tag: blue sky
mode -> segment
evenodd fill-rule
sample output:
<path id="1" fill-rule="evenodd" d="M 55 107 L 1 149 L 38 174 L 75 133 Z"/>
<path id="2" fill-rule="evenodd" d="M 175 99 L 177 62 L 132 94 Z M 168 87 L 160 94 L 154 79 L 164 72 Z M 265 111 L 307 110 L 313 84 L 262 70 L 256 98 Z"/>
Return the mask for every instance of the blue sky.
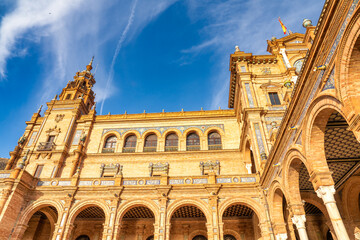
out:
<path id="1" fill-rule="evenodd" d="M 316 24 L 325 0 L 247 0 L 206 0 L 116 0 L 111 1 L 87 0 L 1 0 L 0 5 L 0 137 L 0 157 L 8 157 L 26 128 L 25 123 L 39 107 L 60 93 L 62 89 L 78 70 L 83 70 L 94 54 L 94 66 L 96 83 L 95 88 L 98 114 L 123 114 L 125 110 L 129 113 L 171 111 L 210 109 L 227 108 L 229 76 L 229 54 L 233 53 L 236 44 L 243 51 L 258 54 L 266 54 L 266 40 L 274 36 L 281 38 L 283 34 L 277 18 L 281 17 L 285 25 L 294 32 L 304 33 L 305 29 L 301 26 L 303 18 L 309 18 Z"/>

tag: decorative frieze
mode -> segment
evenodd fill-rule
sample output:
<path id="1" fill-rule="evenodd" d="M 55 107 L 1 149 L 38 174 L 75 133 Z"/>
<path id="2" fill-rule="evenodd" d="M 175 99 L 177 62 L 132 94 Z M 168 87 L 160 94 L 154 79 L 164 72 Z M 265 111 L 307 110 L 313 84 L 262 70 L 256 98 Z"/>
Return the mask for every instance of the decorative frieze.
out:
<path id="1" fill-rule="evenodd" d="M 166 163 L 161 163 L 159 162 L 154 164 L 152 163 L 149 164 L 149 173 L 150 177 L 155 176 L 159 176 L 168 175 L 169 165 L 166 161 Z"/>
<path id="2" fill-rule="evenodd" d="M 215 162 L 209 161 L 205 162 L 200 162 L 200 166 L 199 164 L 201 175 L 208 175 L 210 173 L 214 173 L 214 172 L 218 175 L 220 175 L 220 162 L 218 161 Z"/>

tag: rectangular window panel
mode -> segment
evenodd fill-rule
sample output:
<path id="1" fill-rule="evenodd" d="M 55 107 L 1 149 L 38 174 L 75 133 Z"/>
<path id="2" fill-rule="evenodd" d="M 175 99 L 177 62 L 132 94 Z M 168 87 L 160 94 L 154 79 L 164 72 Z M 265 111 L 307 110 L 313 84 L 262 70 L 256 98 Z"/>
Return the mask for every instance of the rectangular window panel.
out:
<path id="1" fill-rule="evenodd" d="M 73 145 L 78 145 L 79 143 L 82 132 L 82 130 L 77 130 L 74 137 L 72 144 Z"/>
<path id="2" fill-rule="evenodd" d="M 249 104 L 249 107 L 252 108 L 254 107 L 254 103 L 253 98 L 251 92 L 250 86 L 249 83 L 245 83 L 245 88 Z"/>
<path id="3" fill-rule="evenodd" d="M 246 72 L 246 67 L 244 66 L 239 67 L 241 68 L 241 72 Z"/>
<path id="4" fill-rule="evenodd" d="M 40 176 L 44 165 L 38 165 L 35 172 L 34 176 L 35 178 L 39 178 Z"/>
<path id="5" fill-rule="evenodd" d="M 33 132 L 27 145 L 27 146 L 31 146 L 33 143 L 37 134 L 37 132 Z"/>
<path id="6" fill-rule="evenodd" d="M 270 100 L 271 104 L 274 105 L 281 105 L 277 92 L 269 92 L 269 95 L 268 93 Z"/>

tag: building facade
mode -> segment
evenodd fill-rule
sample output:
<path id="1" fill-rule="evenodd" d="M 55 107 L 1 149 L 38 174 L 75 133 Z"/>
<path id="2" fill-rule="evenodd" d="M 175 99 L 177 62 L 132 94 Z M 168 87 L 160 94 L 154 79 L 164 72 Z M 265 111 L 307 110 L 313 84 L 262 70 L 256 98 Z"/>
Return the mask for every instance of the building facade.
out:
<path id="1" fill-rule="evenodd" d="M 305 34 L 295 33 L 280 39 L 273 38 L 267 42 L 268 55 L 255 55 L 241 51 L 238 46 L 230 57 L 230 69 L 229 110 L 192 111 L 107 115 L 96 115 L 95 94 L 92 89 L 95 81 L 92 71 L 92 61 L 65 86 L 60 94 L 47 103 L 47 108 L 42 116 L 38 110 L 28 122 L 23 135 L 12 152 L 4 170 L 0 170 L 0 239 L 143 240 L 202 240 L 299 239 L 303 240 L 338 239 L 360 239 L 360 80 L 360 7 L 359 0 L 327 0 L 316 27 L 308 20 L 304 20 Z"/>

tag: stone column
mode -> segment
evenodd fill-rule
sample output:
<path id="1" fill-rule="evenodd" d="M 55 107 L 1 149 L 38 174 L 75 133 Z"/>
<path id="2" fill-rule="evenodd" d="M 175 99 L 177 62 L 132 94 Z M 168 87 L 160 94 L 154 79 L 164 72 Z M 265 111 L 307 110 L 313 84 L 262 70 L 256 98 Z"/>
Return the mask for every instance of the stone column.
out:
<path id="1" fill-rule="evenodd" d="M 58 215 L 58 220 L 56 226 L 55 224 L 55 229 L 52 238 L 52 240 L 67 239 L 68 239 L 68 237 L 71 232 L 66 224 L 66 223 L 68 219 L 69 211 L 71 204 L 71 199 L 66 199 L 65 202 L 65 206 L 63 212 L 60 212 Z M 71 229 L 72 230 L 74 226 L 72 226 Z"/>
<path id="2" fill-rule="evenodd" d="M 295 224 L 299 234 L 300 240 L 308 240 L 308 237 L 305 226 L 306 219 L 305 215 L 293 215 L 292 220 L 293 223 Z"/>
<path id="3" fill-rule="evenodd" d="M 103 234 L 102 239 L 107 240 L 111 240 L 115 231 L 114 232 L 115 222 L 117 206 L 117 201 L 112 201 L 112 203 L 110 207 L 111 211 L 110 212 L 110 217 L 107 223 L 104 224 Z"/>
<path id="4" fill-rule="evenodd" d="M 73 224 L 67 224 L 64 229 L 64 234 L 62 239 L 66 240 L 67 239 L 71 239 L 71 236 L 73 231 L 75 227 L 75 225 Z M 56 240 L 58 240 L 62 238 L 58 237 L 60 235 L 56 236 Z"/>
<path id="5" fill-rule="evenodd" d="M 287 68 L 291 68 L 291 67 L 288 57 L 287 57 L 285 48 L 281 48 L 280 50 L 280 54 L 281 53 L 285 64 Z"/>
<path id="6" fill-rule="evenodd" d="M 261 236 L 263 240 L 268 240 L 270 239 L 270 235 L 269 226 L 267 221 L 262 221 L 264 222 L 259 223 L 259 225 L 261 232 Z"/>
<path id="7" fill-rule="evenodd" d="M 248 174 L 252 174 L 251 167 L 252 169 L 252 164 L 250 163 L 246 163 L 245 166 L 248 172 Z"/>
<path id="8" fill-rule="evenodd" d="M 170 240 L 170 235 L 171 223 L 167 223 L 169 224 L 166 224 L 165 239 L 166 240 Z"/>
<path id="9" fill-rule="evenodd" d="M 336 204 L 334 197 L 335 190 L 334 185 L 329 185 L 331 186 L 319 186 L 319 187 L 316 191 L 318 197 L 322 199 L 325 205 L 330 218 L 336 235 L 338 239 L 345 240 L 346 240 L 350 239 L 347 232 Z"/>
<path id="10" fill-rule="evenodd" d="M 218 213 L 218 196 L 216 195 L 218 191 L 218 189 L 217 188 L 211 189 L 213 188 L 208 188 L 210 189 L 206 189 L 210 192 L 209 203 L 211 210 L 212 218 L 211 216 L 212 221 L 210 224 L 211 228 L 211 232 L 214 240 L 222 239 L 222 236 L 220 235 Z"/>
<path id="11" fill-rule="evenodd" d="M 276 240 L 287 240 L 287 233 L 281 233 L 279 234 L 278 234 L 274 237 L 276 237 Z"/>

